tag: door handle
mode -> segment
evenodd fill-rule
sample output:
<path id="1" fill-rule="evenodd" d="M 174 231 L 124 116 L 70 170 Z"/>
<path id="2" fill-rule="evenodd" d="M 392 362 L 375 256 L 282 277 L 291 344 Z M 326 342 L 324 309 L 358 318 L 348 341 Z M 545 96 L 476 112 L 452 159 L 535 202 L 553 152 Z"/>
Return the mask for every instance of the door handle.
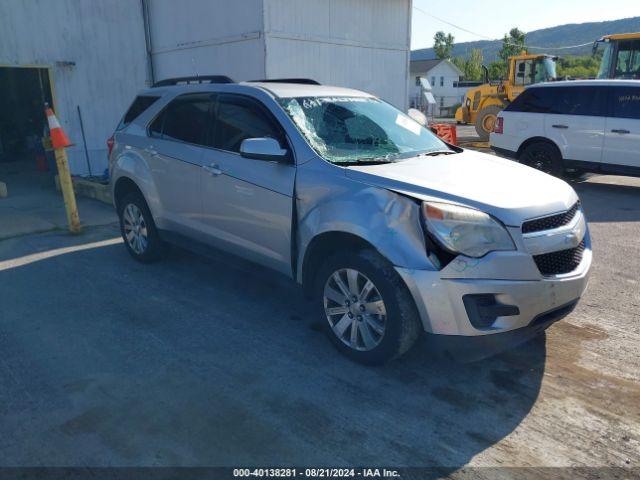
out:
<path id="1" fill-rule="evenodd" d="M 158 153 L 154 148 L 153 146 L 149 146 L 143 149 L 148 154 L 153 156 L 158 155 Z"/>
<path id="2" fill-rule="evenodd" d="M 206 172 L 213 176 L 218 176 L 222 174 L 223 173 L 222 171 L 217 164 L 213 164 L 209 165 L 206 165 L 202 167 Z"/>
<path id="3" fill-rule="evenodd" d="M 625 134 L 629 134 L 630 132 L 629 130 L 623 129 L 613 129 L 610 131 L 614 133 Z"/>
<path id="4" fill-rule="evenodd" d="M 551 126 L 554 128 L 561 129 L 566 129 L 570 128 L 566 125 L 559 124 L 555 124 Z"/>

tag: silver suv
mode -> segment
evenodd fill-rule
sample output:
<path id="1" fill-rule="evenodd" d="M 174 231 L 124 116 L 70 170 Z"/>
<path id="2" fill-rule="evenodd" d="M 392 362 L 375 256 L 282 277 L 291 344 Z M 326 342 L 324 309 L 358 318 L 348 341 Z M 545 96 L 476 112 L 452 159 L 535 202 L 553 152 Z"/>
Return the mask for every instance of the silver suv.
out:
<path id="1" fill-rule="evenodd" d="M 148 262 L 161 258 L 166 242 L 210 246 L 272 268 L 301 283 L 316 304 L 330 338 L 341 351 L 359 362 L 375 364 L 400 356 L 412 346 L 422 330 L 430 334 L 427 344 L 467 358 L 480 358 L 529 339 L 571 311 L 586 287 L 592 255 L 587 225 L 576 192 L 564 181 L 511 161 L 446 144 L 407 115 L 368 93 L 301 80 L 232 83 L 223 78 L 200 79 L 199 84 L 167 81 L 141 92 L 125 115 L 110 142 L 110 170 L 113 196 L 127 250 L 137 261 Z"/>

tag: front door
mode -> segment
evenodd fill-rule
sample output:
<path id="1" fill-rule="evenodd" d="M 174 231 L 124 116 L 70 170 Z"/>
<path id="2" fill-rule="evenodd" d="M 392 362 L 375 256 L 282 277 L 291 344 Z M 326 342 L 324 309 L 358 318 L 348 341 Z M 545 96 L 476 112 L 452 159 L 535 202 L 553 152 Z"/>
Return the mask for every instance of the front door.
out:
<path id="1" fill-rule="evenodd" d="M 630 173 L 640 173 L 640 87 L 615 86 L 609 88 L 609 115 L 606 120 L 605 144 L 604 149 L 603 168 L 610 171 L 614 171 L 610 165 L 617 165 L 638 169 L 634 171 L 630 169 Z M 623 167 L 618 173 L 626 173 Z"/>
<path id="2" fill-rule="evenodd" d="M 244 158 L 240 154 L 240 145 L 245 138 L 273 137 L 279 140 L 283 148 L 289 149 L 284 133 L 276 120 L 259 101 L 247 96 L 231 94 L 220 94 L 217 99 L 212 122 L 211 148 L 204 152 L 202 159 L 201 179 L 203 228 L 212 243 L 240 256 L 291 275 L 291 231 L 293 211 L 293 194 L 295 178 L 295 167 L 292 156 L 288 164 Z"/>

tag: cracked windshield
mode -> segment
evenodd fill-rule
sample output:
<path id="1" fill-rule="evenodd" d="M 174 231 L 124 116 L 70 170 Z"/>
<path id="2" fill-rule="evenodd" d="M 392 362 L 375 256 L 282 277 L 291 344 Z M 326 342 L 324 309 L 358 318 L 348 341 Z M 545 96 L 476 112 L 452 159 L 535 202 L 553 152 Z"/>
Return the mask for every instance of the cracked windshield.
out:
<path id="1" fill-rule="evenodd" d="M 374 98 L 352 97 L 302 97 L 281 99 L 280 103 L 313 148 L 325 159 L 333 163 L 345 164 L 354 163 L 374 163 L 396 161 L 421 154 L 446 153 L 454 153 L 447 145 L 415 121 L 387 103 Z"/>

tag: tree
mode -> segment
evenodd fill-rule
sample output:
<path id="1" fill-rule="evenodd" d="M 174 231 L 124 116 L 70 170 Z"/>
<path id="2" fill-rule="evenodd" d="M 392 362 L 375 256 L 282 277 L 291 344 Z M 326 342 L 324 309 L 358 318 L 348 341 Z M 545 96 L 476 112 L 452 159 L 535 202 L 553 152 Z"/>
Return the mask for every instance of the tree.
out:
<path id="1" fill-rule="evenodd" d="M 464 80 L 473 81 L 483 80 L 482 66 L 483 60 L 482 50 L 478 49 L 473 49 L 468 58 L 460 57 L 455 57 L 450 60 L 463 72 Z"/>
<path id="2" fill-rule="evenodd" d="M 489 75 L 491 79 L 507 78 L 508 69 L 508 60 L 511 56 L 518 55 L 526 51 L 525 41 L 526 33 L 521 31 L 517 28 L 512 28 L 509 33 L 504 35 L 502 48 L 498 52 L 499 61 L 492 63 L 489 67 Z"/>
<path id="3" fill-rule="evenodd" d="M 434 49 L 437 59 L 449 59 L 451 56 L 451 52 L 453 48 L 455 38 L 450 34 L 446 34 L 442 31 L 438 31 L 434 37 Z"/>
<path id="4" fill-rule="evenodd" d="M 466 61 L 464 73 L 465 79 L 475 81 L 482 80 L 483 74 L 482 66 L 483 62 L 483 57 L 481 49 L 472 49 L 472 50 L 467 61 Z"/>
<path id="5" fill-rule="evenodd" d="M 574 78 L 594 78 L 598 73 L 601 55 L 591 56 L 590 54 L 585 56 L 570 56 L 559 59 L 557 66 L 557 73 L 559 78 L 569 77 Z"/>
<path id="6" fill-rule="evenodd" d="M 488 67 L 489 74 L 489 78 L 493 80 L 503 79 L 507 77 L 507 64 L 501 60 L 496 62 L 492 62 Z"/>
<path id="7" fill-rule="evenodd" d="M 526 34 L 517 28 L 512 28 L 507 36 L 506 33 L 503 38 L 503 43 L 502 47 L 498 53 L 499 58 L 506 64 L 507 64 L 509 57 L 519 54 L 526 51 L 525 40 Z"/>

